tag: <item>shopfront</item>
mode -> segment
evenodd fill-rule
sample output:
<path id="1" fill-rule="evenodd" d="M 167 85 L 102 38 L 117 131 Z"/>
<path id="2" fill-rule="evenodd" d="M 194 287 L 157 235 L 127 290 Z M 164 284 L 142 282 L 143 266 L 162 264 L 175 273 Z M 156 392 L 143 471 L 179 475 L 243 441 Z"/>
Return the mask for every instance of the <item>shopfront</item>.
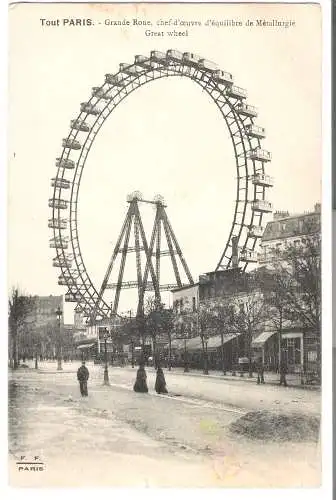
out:
<path id="1" fill-rule="evenodd" d="M 304 363 L 303 335 L 303 333 L 297 332 L 292 332 L 288 333 L 283 333 L 282 336 L 281 349 L 286 361 L 288 373 L 299 373 L 302 371 Z"/>

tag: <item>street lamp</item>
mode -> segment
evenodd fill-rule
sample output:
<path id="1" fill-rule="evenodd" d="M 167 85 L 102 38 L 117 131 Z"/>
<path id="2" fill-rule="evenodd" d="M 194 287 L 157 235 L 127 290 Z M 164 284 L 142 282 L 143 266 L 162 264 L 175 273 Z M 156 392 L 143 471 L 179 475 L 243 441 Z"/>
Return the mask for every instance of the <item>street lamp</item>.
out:
<path id="1" fill-rule="evenodd" d="M 208 334 L 204 333 L 201 333 L 202 343 L 203 341 L 203 346 L 205 347 L 204 352 L 204 366 L 203 373 L 207 375 L 208 375 L 208 341 L 209 339 Z"/>
<path id="2" fill-rule="evenodd" d="M 129 326 L 131 337 L 130 341 L 131 345 L 131 357 L 132 355 L 131 361 L 132 367 L 133 369 L 135 364 L 134 355 L 134 340 L 132 334 L 133 334 L 132 315 L 132 310 L 129 310 Z"/>
<path id="3" fill-rule="evenodd" d="M 184 340 L 184 372 L 189 372 L 188 356 L 187 349 L 187 338 L 185 335 Z"/>
<path id="4" fill-rule="evenodd" d="M 35 369 L 38 369 L 38 346 L 36 343 L 35 348 Z"/>
<path id="5" fill-rule="evenodd" d="M 188 333 L 186 329 L 184 329 L 183 328 L 183 323 L 181 326 L 182 333 L 184 331 L 184 368 L 184 372 L 189 372 L 188 354 L 187 351 L 187 343 Z"/>
<path id="6" fill-rule="evenodd" d="M 134 341 L 132 337 L 131 339 L 131 361 L 132 367 L 133 369 L 135 364 L 134 355 Z"/>
<path id="7" fill-rule="evenodd" d="M 58 371 L 62 370 L 62 362 L 61 343 L 61 323 L 62 311 L 59 305 L 56 311 L 56 312 L 56 313 L 58 324 L 58 340 L 57 345 L 58 343 L 57 356 L 57 369 Z"/>
<path id="8" fill-rule="evenodd" d="M 105 358 L 104 379 L 104 385 L 110 385 L 109 381 L 108 368 L 107 349 L 107 339 L 109 338 L 109 334 L 107 330 L 107 328 L 105 328 L 104 335 L 104 340 Z"/>

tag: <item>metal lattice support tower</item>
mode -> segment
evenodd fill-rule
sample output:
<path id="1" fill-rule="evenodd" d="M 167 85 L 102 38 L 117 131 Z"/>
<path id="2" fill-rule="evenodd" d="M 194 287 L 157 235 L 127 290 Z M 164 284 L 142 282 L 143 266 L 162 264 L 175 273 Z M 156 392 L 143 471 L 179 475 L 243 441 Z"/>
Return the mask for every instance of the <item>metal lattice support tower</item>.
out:
<path id="1" fill-rule="evenodd" d="M 137 317 L 143 317 L 144 297 L 147 290 L 154 290 L 155 298 L 159 303 L 161 299 L 160 290 L 167 290 L 183 285 L 178 267 L 176 256 L 178 257 L 187 278 L 187 284 L 193 284 L 194 282 L 168 218 L 161 198 L 153 201 L 143 200 L 137 192 L 129 197 L 128 201 L 130 205 L 123 223 L 121 231 L 114 249 L 101 286 L 98 294 L 98 298 L 91 314 L 91 322 L 94 323 L 106 290 L 114 289 L 115 293 L 111 312 L 112 316 L 117 315 L 121 290 L 138 287 L 138 294 Z M 156 208 L 155 218 L 149 244 L 148 244 L 139 208 L 139 202 L 155 204 Z M 175 282 L 167 285 L 160 282 L 160 260 L 164 256 L 170 256 L 175 278 Z M 124 281 L 124 274 L 127 254 L 136 252 L 136 271 L 137 281 Z M 118 278 L 116 283 L 109 282 L 118 253 L 122 254 L 118 274 Z M 162 251 L 161 244 L 161 239 L 162 226 L 165 233 L 168 249 Z M 141 266 L 141 251 L 145 252 L 145 267 L 143 276 Z M 133 228 L 135 247 L 130 246 L 130 238 Z M 150 274 L 151 281 L 147 281 Z M 153 262 L 155 256 L 155 266 Z"/>

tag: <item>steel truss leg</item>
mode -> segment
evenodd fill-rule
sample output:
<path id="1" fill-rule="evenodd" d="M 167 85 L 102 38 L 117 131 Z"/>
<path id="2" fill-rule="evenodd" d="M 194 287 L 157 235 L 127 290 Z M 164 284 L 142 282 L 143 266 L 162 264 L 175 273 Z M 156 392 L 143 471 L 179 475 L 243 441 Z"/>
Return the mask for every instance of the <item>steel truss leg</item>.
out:
<path id="1" fill-rule="evenodd" d="M 152 232 L 151 239 L 149 247 L 148 246 L 144 229 L 142 223 L 139 211 L 138 206 L 136 206 L 136 215 L 139 226 L 142 241 L 146 256 L 146 265 L 144 273 L 143 282 L 143 286 L 139 297 L 138 308 L 138 313 L 140 316 L 143 310 L 144 295 L 146 288 L 148 278 L 148 274 L 150 271 L 155 294 L 156 300 L 161 301 L 161 297 L 158 283 L 156 277 L 152 261 L 152 257 L 155 239 L 157 230 L 158 222 L 158 211 L 157 211 Z"/>
<path id="2" fill-rule="evenodd" d="M 172 228 L 168 218 L 166 214 L 166 212 L 164 212 L 164 219 L 175 246 L 181 262 L 185 272 L 189 280 L 190 284 L 193 284 L 194 282 L 191 274 L 183 255 L 182 252 Z"/>
<path id="3" fill-rule="evenodd" d="M 120 249 L 120 245 L 128 227 L 129 222 L 132 216 L 132 206 L 130 205 L 129 209 L 126 216 L 119 236 L 116 244 L 109 264 L 102 283 L 94 308 L 93 312 L 91 316 L 91 322 L 94 322 L 97 314 L 98 309 L 110 277 L 112 271 L 113 265 Z"/>

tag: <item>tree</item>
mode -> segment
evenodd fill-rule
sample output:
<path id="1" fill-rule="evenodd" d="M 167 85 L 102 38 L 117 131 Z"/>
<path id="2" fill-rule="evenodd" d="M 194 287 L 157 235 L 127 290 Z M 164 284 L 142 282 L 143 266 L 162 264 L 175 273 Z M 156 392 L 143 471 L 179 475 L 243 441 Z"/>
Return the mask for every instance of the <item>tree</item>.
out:
<path id="1" fill-rule="evenodd" d="M 172 329 L 174 330 L 175 338 L 179 338 L 184 340 L 184 353 L 183 357 L 184 365 L 184 371 L 189 373 L 189 368 L 187 346 L 187 339 L 191 330 L 192 321 L 189 314 L 181 313 L 178 315 L 175 314 L 172 318 Z M 169 356 L 171 356 L 171 341 L 169 338 L 170 343 L 169 350 L 170 352 Z"/>
<path id="2" fill-rule="evenodd" d="M 8 299 L 8 319 L 9 333 L 11 340 L 12 353 L 11 354 L 11 363 L 13 368 L 17 369 L 19 364 L 18 341 L 18 334 L 28 322 L 29 314 L 33 310 L 34 304 L 34 298 L 21 293 L 18 288 L 13 288 Z"/>
<path id="3" fill-rule="evenodd" d="M 234 310 L 232 304 L 228 303 L 223 304 L 216 304 L 212 307 L 211 312 L 210 323 L 211 325 L 221 337 L 221 365 L 222 371 L 225 376 L 226 373 L 225 361 L 224 350 L 224 336 L 232 333 L 234 328 L 233 319 Z"/>
<path id="4" fill-rule="evenodd" d="M 165 308 L 164 304 L 156 300 L 152 295 L 147 298 L 145 309 L 145 332 L 149 335 L 152 340 L 153 346 L 153 358 L 156 367 L 159 361 L 156 347 L 157 337 L 159 333 L 167 333 L 169 338 L 169 344 L 171 347 L 171 332 L 173 325 L 173 315 L 172 310 Z M 170 359 L 170 353 L 169 356 Z M 170 361 L 169 364 L 170 367 Z"/>
<path id="5" fill-rule="evenodd" d="M 163 309 L 162 312 L 161 323 L 162 331 L 167 333 L 168 337 L 169 352 L 168 353 L 168 370 L 171 371 L 171 350 L 172 334 L 174 322 L 174 314 L 172 309 Z"/>
<path id="6" fill-rule="evenodd" d="M 202 344 L 203 360 L 203 365 L 204 363 L 203 370 L 204 374 L 208 374 L 208 348 L 207 350 L 208 342 L 208 335 L 207 330 L 211 325 L 213 320 L 213 316 L 208 309 L 200 309 L 197 316 L 197 328 L 200 335 L 201 340 Z"/>
<path id="7" fill-rule="evenodd" d="M 247 292 L 235 298 L 236 302 L 235 310 L 232 313 L 232 322 L 231 324 L 234 330 L 243 334 L 245 341 L 245 351 L 249 361 L 249 377 L 253 376 L 252 344 L 253 338 L 253 333 L 258 331 L 263 325 L 267 317 L 267 312 L 265 306 L 264 297 L 260 290 L 256 287 L 255 289 L 251 289 Z"/>
<path id="8" fill-rule="evenodd" d="M 297 245 L 289 245 L 284 249 L 274 253 L 272 261 L 264 272 L 267 276 L 264 282 L 264 291 L 268 303 L 277 314 L 272 317 L 281 336 L 283 322 L 287 321 L 292 325 L 302 328 L 303 332 L 311 332 L 315 334 L 317 339 L 317 352 L 318 364 L 320 362 L 321 318 L 321 242 L 318 234 L 306 238 L 303 244 Z"/>

